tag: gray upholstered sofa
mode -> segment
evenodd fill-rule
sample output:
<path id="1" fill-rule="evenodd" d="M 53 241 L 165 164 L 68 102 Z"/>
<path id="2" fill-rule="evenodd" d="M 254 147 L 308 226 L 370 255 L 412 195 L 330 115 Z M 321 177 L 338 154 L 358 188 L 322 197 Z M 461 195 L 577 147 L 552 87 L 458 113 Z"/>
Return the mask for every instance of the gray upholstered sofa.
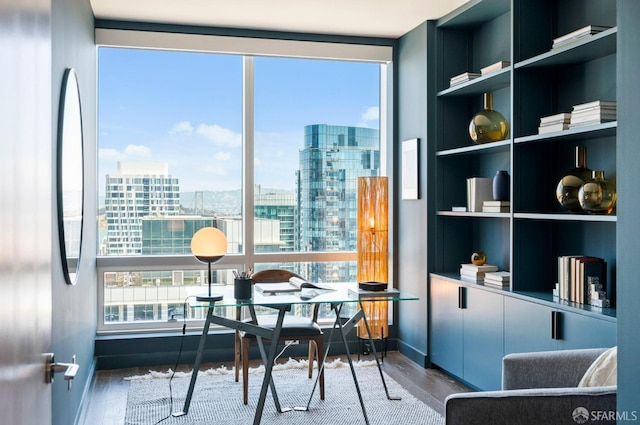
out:
<path id="1" fill-rule="evenodd" d="M 577 387 L 583 376 L 597 358 L 608 349 L 603 348 L 512 354 L 503 357 L 502 390 L 453 394 L 445 400 L 446 425 L 503 425 L 535 424 L 572 425 L 586 423 L 615 424 L 616 398 L 617 386 Z"/>

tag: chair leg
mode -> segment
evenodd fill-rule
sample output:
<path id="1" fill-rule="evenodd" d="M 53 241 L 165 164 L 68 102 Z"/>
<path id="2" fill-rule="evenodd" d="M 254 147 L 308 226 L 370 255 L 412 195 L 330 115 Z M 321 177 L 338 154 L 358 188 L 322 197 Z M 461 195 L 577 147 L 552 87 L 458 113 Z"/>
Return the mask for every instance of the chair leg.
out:
<path id="1" fill-rule="evenodd" d="M 249 376 L 248 372 L 249 366 L 249 352 L 251 340 L 248 338 L 242 338 L 242 368 L 243 398 L 243 402 L 246 406 L 248 403 L 248 382 Z"/>
<path id="2" fill-rule="evenodd" d="M 241 342 L 240 335 L 238 331 L 236 331 L 235 334 L 234 348 L 235 354 L 234 358 L 235 378 L 235 382 L 239 382 L 240 357 L 241 359 Z"/>
<path id="3" fill-rule="evenodd" d="M 324 373 L 324 368 L 322 368 L 322 363 L 324 354 L 323 341 L 323 336 L 321 335 L 314 339 L 315 344 L 316 348 L 316 352 L 318 372 L 320 373 L 319 379 L 320 395 L 321 400 L 325 399 Z"/>
<path id="4" fill-rule="evenodd" d="M 313 375 L 313 366 L 314 358 L 318 359 L 317 358 L 317 349 L 316 344 L 314 340 L 309 340 L 308 353 L 308 377 L 311 379 Z"/>

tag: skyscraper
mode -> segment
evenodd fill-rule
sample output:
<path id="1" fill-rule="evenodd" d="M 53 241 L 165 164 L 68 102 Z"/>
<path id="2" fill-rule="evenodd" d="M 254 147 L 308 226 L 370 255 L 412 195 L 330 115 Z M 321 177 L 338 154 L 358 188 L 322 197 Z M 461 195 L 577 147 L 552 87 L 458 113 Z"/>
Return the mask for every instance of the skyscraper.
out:
<path id="1" fill-rule="evenodd" d="M 320 124 L 305 126 L 304 148 L 300 151 L 299 168 L 297 179 L 298 203 L 298 235 L 296 249 L 302 251 L 356 251 L 357 209 L 357 177 L 362 176 L 378 176 L 380 171 L 379 131 L 377 129 Z M 307 278 L 318 281 L 355 281 L 356 275 L 355 266 L 319 263 L 311 270 L 302 271 Z"/>
<path id="2" fill-rule="evenodd" d="M 140 255 L 142 251 L 142 218 L 148 216 L 174 216 L 180 214 L 180 199 L 179 180 L 168 173 L 168 164 L 164 162 L 118 162 L 118 170 L 116 174 L 106 174 L 105 211 L 107 226 L 106 249 L 106 255 Z"/>

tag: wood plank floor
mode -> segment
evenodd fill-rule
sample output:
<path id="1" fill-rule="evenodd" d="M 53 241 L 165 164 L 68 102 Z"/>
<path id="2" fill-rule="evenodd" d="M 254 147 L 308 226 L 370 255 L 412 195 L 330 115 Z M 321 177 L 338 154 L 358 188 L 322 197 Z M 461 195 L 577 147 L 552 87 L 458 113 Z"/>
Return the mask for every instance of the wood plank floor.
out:
<path id="1" fill-rule="evenodd" d="M 174 366 L 155 366 L 149 369 L 144 367 L 98 371 L 93 383 L 80 420 L 80 425 L 122 425 L 124 420 L 129 382 L 122 379 L 128 376 L 146 374 L 150 369 L 164 371 Z M 443 415 L 443 403 L 448 394 L 470 391 L 467 387 L 437 369 L 425 369 L 416 364 L 398 352 L 388 352 L 383 363 L 383 370 L 415 397 Z M 201 369 L 205 370 L 212 367 L 219 367 L 221 363 L 209 363 L 201 365 Z M 177 370 L 182 371 L 190 371 L 193 365 L 181 365 Z M 362 356 L 361 360 L 368 360 L 370 356 Z M 251 363 L 252 368 L 259 363 Z M 233 366 L 226 362 L 227 367 Z"/>

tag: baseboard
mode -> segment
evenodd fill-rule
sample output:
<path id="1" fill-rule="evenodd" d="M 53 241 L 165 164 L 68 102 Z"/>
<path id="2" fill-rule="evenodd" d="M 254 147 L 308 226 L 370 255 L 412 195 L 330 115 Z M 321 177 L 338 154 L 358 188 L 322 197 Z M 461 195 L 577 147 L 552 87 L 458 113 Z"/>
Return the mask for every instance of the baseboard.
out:
<path id="1" fill-rule="evenodd" d="M 89 372 L 87 376 L 89 377 L 85 383 L 80 402 L 78 410 L 76 413 L 74 421 L 74 425 L 79 425 L 85 423 L 84 418 L 86 412 L 88 407 L 88 403 L 90 396 L 90 392 L 95 382 L 96 377 L 97 365 L 97 360 L 94 358 L 90 365 Z"/>
<path id="2" fill-rule="evenodd" d="M 397 340 L 397 348 L 399 352 L 417 364 L 424 368 L 430 367 L 430 361 L 427 354 L 423 352 L 408 344 L 401 340 Z"/>

